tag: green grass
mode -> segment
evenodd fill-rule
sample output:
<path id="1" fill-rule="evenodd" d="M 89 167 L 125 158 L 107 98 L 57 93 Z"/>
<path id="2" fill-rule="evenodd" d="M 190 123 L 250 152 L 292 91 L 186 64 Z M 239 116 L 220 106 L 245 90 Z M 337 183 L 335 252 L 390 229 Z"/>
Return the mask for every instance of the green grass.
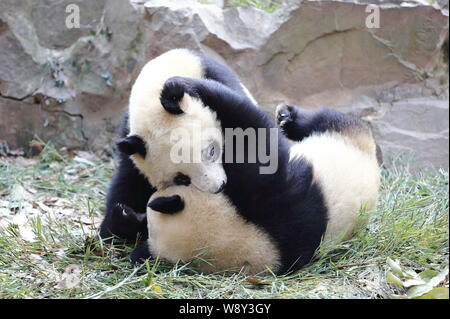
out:
<path id="1" fill-rule="evenodd" d="M 283 1 L 276 0 L 278 1 L 260 0 L 230 0 L 228 4 L 235 6 L 247 7 L 251 7 L 255 8 L 271 13 L 277 10 L 280 6 L 282 2 Z"/>
<path id="2" fill-rule="evenodd" d="M 406 165 L 396 164 L 383 172 L 382 194 L 376 211 L 370 213 L 372 221 L 349 241 L 325 251 L 312 263 L 297 273 L 286 276 L 255 276 L 262 284 L 254 284 L 245 275 L 220 273 L 211 275 L 198 274 L 186 264 L 173 265 L 159 260 L 137 268 L 131 266 L 127 258 L 132 247 L 106 246 L 98 239 L 96 228 L 100 220 L 107 185 L 112 173 L 113 163 L 96 159 L 72 159 L 66 155 L 61 155 L 49 144 L 38 159 L 28 160 L 0 157 L 0 226 L 0 294 L 0 298 L 387 298 L 400 292 L 396 287 L 386 283 L 387 257 L 398 259 L 406 267 L 419 271 L 427 269 L 442 270 L 448 263 L 448 172 L 442 171 L 409 175 Z M 65 288 L 63 277 L 69 265 L 75 265 L 80 273 L 73 276 L 75 288 Z M 24 216 L 23 222 L 16 216 Z"/>
<path id="3" fill-rule="evenodd" d="M 269 13 L 273 13 L 275 11 L 283 4 L 283 0 L 226 0 L 227 4 L 231 6 L 248 7 L 254 8 L 265 11 Z M 208 0 L 198 0 L 198 3 L 203 4 L 209 4 L 212 2 Z"/>

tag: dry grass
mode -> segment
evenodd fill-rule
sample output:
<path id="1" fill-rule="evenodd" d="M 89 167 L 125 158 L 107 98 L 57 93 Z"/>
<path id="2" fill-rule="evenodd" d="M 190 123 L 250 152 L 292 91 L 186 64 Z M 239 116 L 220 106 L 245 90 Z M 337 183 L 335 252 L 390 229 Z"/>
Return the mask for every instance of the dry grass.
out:
<path id="1" fill-rule="evenodd" d="M 112 173 L 113 163 L 93 158 L 88 154 L 73 158 L 62 155 L 49 144 L 38 159 L 0 158 L 0 226 L 0 298 L 388 298 L 399 290 L 385 281 L 387 257 L 400 260 L 402 264 L 417 271 L 428 269 L 442 270 L 448 263 L 448 173 L 443 171 L 410 175 L 405 165 L 396 164 L 383 172 L 382 194 L 377 211 L 371 212 L 371 222 L 350 241 L 326 251 L 312 263 L 299 272 L 286 276 L 255 276 L 259 284 L 243 275 L 216 274 L 204 275 L 196 273 L 186 264 L 171 265 L 162 261 L 153 262 L 138 268 L 132 268 L 127 257 L 131 247 L 106 246 L 98 239 L 96 228 L 101 218 L 106 188 Z"/>

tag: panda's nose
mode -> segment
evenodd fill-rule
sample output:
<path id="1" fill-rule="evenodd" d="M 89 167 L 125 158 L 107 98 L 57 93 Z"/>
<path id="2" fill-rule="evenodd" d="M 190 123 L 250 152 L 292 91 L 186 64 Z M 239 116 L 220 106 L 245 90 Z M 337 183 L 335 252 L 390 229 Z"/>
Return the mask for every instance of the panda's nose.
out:
<path id="1" fill-rule="evenodd" d="M 177 173 L 173 181 L 174 181 L 175 185 L 180 185 L 189 186 L 191 184 L 191 180 L 190 177 L 181 173 Z"/>

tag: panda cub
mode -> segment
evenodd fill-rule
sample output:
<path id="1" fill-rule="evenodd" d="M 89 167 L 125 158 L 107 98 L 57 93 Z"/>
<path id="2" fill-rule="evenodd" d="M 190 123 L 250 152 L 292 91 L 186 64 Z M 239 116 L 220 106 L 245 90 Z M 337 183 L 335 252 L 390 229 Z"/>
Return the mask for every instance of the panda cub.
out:
<path id="1" fill-rule="evenodd" d="M 157 191 L 150 200 L 147 215 L 149 237 L 147 243 L 143 244 L 132 253 L 132 260 L 146 259 L 152 256 L 158 256 L 171 262 L 190 261 L 192 267 L 201 272 L 208 273 L 219 271 L 240 271 L 243 267 L 247 273 L 258 273 L 269 269 L 278 270 L 280 265 L 280 256 L 276 244 L 265 230 L 255 224 L 248 222 L 240 216 L 233 205 L 223 193 L 213 194 L 202 192 L 193 187 L 179 186 L 172 186 L 162 191 Z"/>
<path id="2" fill-rule="evenodd" d="M 118 155 L 118 166 L 114 174 L 107 193 L 105 217 L 100 228 L 100 235 L 105 241 L 117 237 L 133 244 L 139 238 L 144 239 L 148 238 L 146 216 L 146 209 L 149 198 L 157 190 L 172 185 L 190 185 L 210 194 L 222 191 L 226 181 L 226 175 L 221 164 L 211 160 L 201 163 L 171 163 L 170 152 L 176 141 L 171 140 L 171 134 L 177 127 L 192 130 L 199 127 L 205 130 L 210 128 L 209 133 L 195 138 L 194 144 L 201 147 L 199 157 L 203 154 L 220 153 L 222 145 L 221 127 L 214 112 L 207 109 L 200 100 L 186 96 L 181 105 L 184 115 L 177 117 L 166 111 L 161 103 L 160 98 L 164 84 L 169 77 L 180 76 L 217 81 L 236 93 L 256 102 L 234 72 L 226 66 L 200 53 L 186 49 L 173 49 L 149 61 L 142 69 L 132 88 L 128 108 L 124 113 L 120 126 L 120 138 L 117 143 Z"/>
<path id="3" fill-rule="evenodd" d="M 376 147 L 369 127 L 357 119 L 329 109 L 310 111 L 289 105 L 282 105 L 277 108 L 277 123 L 285 136 L 279 135 L 277 142 L 277 154 L 278 168 L 274 174 L 260 174 L 261 161 L 240 163 L 236 161 L 222 163 L 227 179 L 223 193 L 212 195 L 191 187 L 168 187 L 153 194 L 149 202 L 147 215 L 149 235 L 149 240 L 134 250 L 132 256 L 133 261 L 156 255 L 172 261 L 192 260 L 199 270 L 206 272 L 245 268 L 253 273 L 268 269 L 279 274 L 297 270 L 308 263 L 321 243 L 329 245 L 351 236 L 358 225 L 360 209 L 374 209 L 377 200 L 379 184 L 379 168 L 376 157 Z M 270 136 L 257 129 L 277 127 L 270 117 L 259 108 L 247 97 L 236 93 L 218 82 L 194 78 L 172 77 L 165 82 L 161 95 L 161 106 L 176 119 L 186 115 L 186 98 L 195 100 L 204 105 L 206 113 L 213 111 L 223 132 L 227 128 L 256 129 L 258 139 L 264 139 L 266 146 L 270 143 Z M 287 144 L 286 137 L 296 142 L 291 146 Z M 248 150 L 244 157 L 248 160 Z"/>

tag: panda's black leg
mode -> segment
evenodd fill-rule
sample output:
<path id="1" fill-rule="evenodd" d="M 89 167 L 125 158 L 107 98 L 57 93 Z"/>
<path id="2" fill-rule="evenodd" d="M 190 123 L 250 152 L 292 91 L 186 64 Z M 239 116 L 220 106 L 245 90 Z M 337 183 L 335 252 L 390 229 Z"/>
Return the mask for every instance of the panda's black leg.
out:
<path id="1" fill-rule="evenodd" d="M 107 195 L 105 217 L 100 227 L 100 235 L 104 240 L 109 241 L 114 237 L 132 243 L 139 239 L 146 239 L 148 235 L 146 219 L 146 205 L 151 195 L 155 190 L 138 170 L 126 155 L 120 154 L 119 156 L 120 160 L 119 165 L 112 179 Z"/>
<path id="2" fill-rule="evenodd" d="M 117 154 L 118 166 L 114 174 L 110 183 L 106 198 L 106 204 L 105 217 L 100 227 L 100 236 L 106 241 L 110 241 L 114 238 L 120 240 L 124 240 L 129 243 L 134 243 L 139 239 L 146 239 L 148 235 L 146 217 L 147 203 L 150 197 L 155 191 L 145 177 L 141 174 L 132 161 L 127 153 L 131 153 L 135 151 L 145 157 L 145 152 L 139 140 L 133 137 L 128 141 L 129 125 L 128 112 L 124 112 L 119 125 L 119 136 L 123 141 L 126 140 L 128 145 L 118 145 L 119 152 Z"/>
<path id="3" fill-rule="evenodd" d="M 300 141 L 314 133 L 322 133 L 328 131 L 333 131 L 341 133 L 347 130 L 355 128 L 364 129 L 364 124 L 358 119 L 349 115 L 344 114 L 335 110 L 326 108 L 320 108 L 316 110 L 308 110 L 292 105 L 282 104 L 277 107 L 275 115 L 279 126 L 286 137 L 294 141 Z"/>
<path id="4" fill-rule="evenodd" d="M 143 263 L 148 259 L 152 259 L 153 257 L 150 251 L 150 248 L 147 240 L 146 240 L 135 247 L 132 251 L 130 255 L 130 259 L 132 263 Z"/>

